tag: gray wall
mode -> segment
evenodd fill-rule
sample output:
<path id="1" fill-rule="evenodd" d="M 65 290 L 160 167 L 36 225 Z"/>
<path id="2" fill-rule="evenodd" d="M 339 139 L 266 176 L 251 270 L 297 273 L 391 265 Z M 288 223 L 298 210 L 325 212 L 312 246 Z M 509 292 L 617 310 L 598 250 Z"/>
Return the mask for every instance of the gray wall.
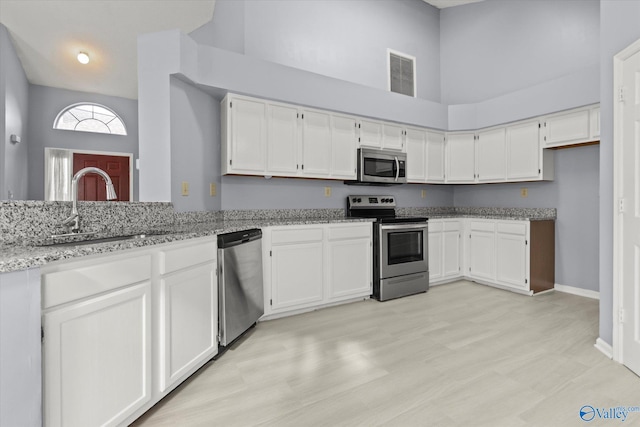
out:
<path id="1" fill-rule="evenodd" d="M 599 291 L 598 252 L 598 218 L 599 146 L 584 146 L 555 151 L 555 180 L 551 182 L 538 182 L 465 186 L 456 186 L 454 192 L 454 206 L 459 207 L 480 207 L 484 206 L 509 207 L 553 207 L 557 209 L 556 232 L 556 275 L 555 280 L 558 284 L 595 291 Z M 519 191 L 524 187 L 528 188 L 528 198 L 522 198 Z"/>
<path id="2" fill-rule="evenodd" d="M 600 259 L 600 338 L 612 345 L 613 319 L 612 291 L 613 269 L 613 205 L 614 201 L 613 188 L 613 98 L 613 56 L 636 40 L 640 37 L 640 1 L 607 0 L 601 2 L 600 41 L 600 56 L 601 78 L 600 82 L 601 100 L 601 133 L 600 156 Z"/>
<path id="3" fill-rule="evenodd" d="M 0 199 L 27 199 L 29 177 L 28 170 L 28 148 L 29 144 L 28 125 L 28 98 L 29 84 L 6 27 L 0 23 L 0 179 Z M 22 142 L 18 144 L 12 144 L 9 137 L 13 134 L 21 137 Z"/>
<path id="4" fill-rule="evenodd" d="M 597 67 L 599 63 L 599 0 L 565 0 L 543 1 L 517 0 L 487 0 L 482 2 L 459 7 L 448 8 L 441 10 L 441 99 L 444 104 L 462 104 L 479 102 L 526 88 L 592 67 Z"/>
<path id="5" fill-rule="evenodd" d="M 440 36 L 439 11 L 419 0 L 379 0 L 375 1 L 345 0 L 338 1 L 312 0 L 299 1 L 281 0 L 257 0 L 231 1 L 218 0 L 211 23 L 191 34 L 198 42 L 242 53 L 248 56 L 379 89 L 387 90 L 388 81 L 387 66 L 387 48 L 393 49 L 416 57 L 417 79 L 417 97 L 438 102 L 440 98 Z M 244 3 L 244 12 L 241 5 L 231 6 L 227 3 Z M 244 37 L 239 33 L 244 28 Z M 230 22 L 237 22 L 237 27 Z"/>
<path id="6" fill-rule="evenodd" d="M 396 187 L 378 187 L 346 185 L 339 181 L 328 180 L 273 178 L 267 180 L 261 177 L 223 176 L 222 208 L 226 210 L 233 209 L 324 208 L 346 208 L 346 195 L 370 194 L 395 196 L 399 207 L 453 206 L 453 190 L 451 186 L 443 185 L 423 185 L 413 184 Z M 325 197 L 324 191 L 325 187 L 331 187 L 331 197 Z M 426 190 L 426 197 L 421 199 L 422 189 Z"/>
<path id="7" fill-rule="evenodd" d="M 220 198 L 220 104 L 212 96 L 189 84 L 172 77 L 170 97 L 171 105 L 171 138 L 173 142 L 171 149 L 171 159 L 172 199 L 175 210 L 180 212 L 193 211 L 219 210 L 221 206 Z M 182 182 L 189 182 L 189 196 L 181 196 Z M 218 196 L 210 197 L 209 183 L 216 183 Z"/>
<path id="8" fill-rule="evenodd" d="M 29 92 L 30 117 L 28 133 L 29 137 L 29 187 L 28 198 L 34 200 L 42 200 L 44 196 L 44 147 L 50 147 L 83 150 L 89 150 L 126 153 L 132 153 L 135 160 L 138 156 L 138 126 L 137 101 L 124 98 L 88 93 L 35 85 L 31 85 Z M 53 129 L 54 120 L 60 111 L 70 105 L 78 102 L 91 102 L 104 105 L 115 111 L 124 121 L 127 131 L 127 136 L 117 135 L 92 133 Z M 138 201 L 138 172 L 135 168 L 134 161 L 133 186 L 133 199 Z"/>

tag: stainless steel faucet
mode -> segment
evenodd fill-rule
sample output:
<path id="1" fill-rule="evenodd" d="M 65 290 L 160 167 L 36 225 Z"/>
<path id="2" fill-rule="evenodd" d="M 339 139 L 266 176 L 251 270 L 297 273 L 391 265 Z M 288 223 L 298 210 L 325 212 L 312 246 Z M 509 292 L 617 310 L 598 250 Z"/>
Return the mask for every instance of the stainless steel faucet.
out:
<path id="1" fill-rule="evenodd" d="M 71 190 L 72 196 L 72 211 L 70 216 L 63 221 L 62 225 L 69 227 L 71 233 L 79 233 L 79 216 L 77 208 L 78 190 L 78 181 L 85 175 L 89 173 L 95 173 L 99 175 L 104 179 L 106 186 L 106 200 L 113 200 L 117 198 L 116 192 L 111 179 L 105 171 L 96 167 L 86 167 L 77 172 L 72 179 L 72 186 Z"/>

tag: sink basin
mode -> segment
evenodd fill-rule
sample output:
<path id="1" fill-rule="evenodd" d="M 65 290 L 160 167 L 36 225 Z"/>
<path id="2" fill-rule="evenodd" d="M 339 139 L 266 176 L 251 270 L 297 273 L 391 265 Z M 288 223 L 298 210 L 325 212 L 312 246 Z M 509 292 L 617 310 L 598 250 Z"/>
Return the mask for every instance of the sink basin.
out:
<path id="1" fill-rule="evenodd" d="M 62 242 L 58 243 L 47 244 L 46 246 L 57 247 L 78 246 L 82 246 L 95 244 L 100 243 L 115 242 L 146 239 L 150 237 L 162 235 L 169 234 L 168 232 L 151 232 L 149 233 L 143 233 L 131 235 L 100 238 L 87 240 L 77 241 Z"/>

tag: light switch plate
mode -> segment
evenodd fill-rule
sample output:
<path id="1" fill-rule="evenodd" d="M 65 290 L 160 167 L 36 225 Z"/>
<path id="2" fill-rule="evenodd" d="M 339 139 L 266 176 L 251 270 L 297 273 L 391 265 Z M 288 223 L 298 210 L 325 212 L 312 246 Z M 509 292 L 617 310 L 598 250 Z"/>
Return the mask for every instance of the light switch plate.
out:
<path id="1" fill-rule="evenodd" d="M 424 188 L 421 192 L 421 198 L 423 198 L 423 200 L 426 196 L 426 191 Z"/>
<path id="2" fill-rule="evenodd" d="M 189 183 L 187 182 L 182 182 L 182 196 L 188 196 L 189 194 Z"/>
<path id="3" fill-rule="evenodd" d="M 217 192 L 216 185 L 215 183 L 210 183 L 210 196 L 216 196 Z"/>
<path id="4" fill-rule="evenodd" d="M 330 197 L 332 192 L 332 188 L 330 187 L 324 187 L 324 193 L 325 197 Z"/>
<path id="5" fill-rule="evenodd" d="M 528 196 L 528 188 L 524 187 L 520 189 L 520 194 L 522 198 L 527 198 Z"/>

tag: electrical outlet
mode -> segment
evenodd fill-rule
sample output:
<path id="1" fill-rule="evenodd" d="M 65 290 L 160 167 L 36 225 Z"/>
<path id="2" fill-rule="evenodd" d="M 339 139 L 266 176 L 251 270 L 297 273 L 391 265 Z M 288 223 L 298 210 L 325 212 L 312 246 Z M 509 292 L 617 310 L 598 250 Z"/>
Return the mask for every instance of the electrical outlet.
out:
<path id="1" fill-rule="evenodd" d="M 522 198 L 527 198 L 528 196 L 528 188 L 524 187 L 520 189 L 520 194 Z"/>
<path id="2" fill-rule="evenodd" d="M 188 196 L 189 194 L 189 183 L 187 182 L 182 182 L 182 196 Z"/>
<path id="3" fill-rule="evenodd" d="M 216 196 L 217 192 L 216 185 L 215 183 L 210 183 L 210 196 Z"/>
<path id="4" fill-rule="evenodd" d="M 421 192 L 421 198 L 423 198 L 423 200 L 426 196 L 426 191 L 424 188 Z"/>
<path id="5" fill-rule="evenodd" d="M 330 197 L 332 192 L 332 187 L 324 187 L 324 193 L 325 197 Z"/>

